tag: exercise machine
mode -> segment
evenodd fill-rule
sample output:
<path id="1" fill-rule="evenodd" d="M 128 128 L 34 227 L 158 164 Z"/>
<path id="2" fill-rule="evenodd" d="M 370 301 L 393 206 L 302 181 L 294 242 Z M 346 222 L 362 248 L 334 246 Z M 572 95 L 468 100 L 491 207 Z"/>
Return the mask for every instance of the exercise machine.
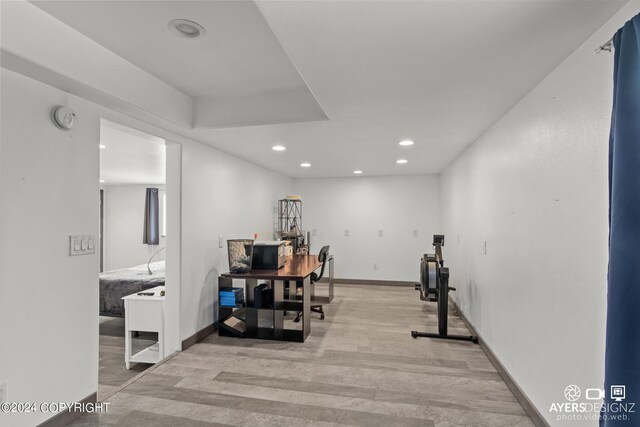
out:
<path id="1" fill-rule="evenodd" d="M 444 235 L 433 235 L 433 245 L 435 250 L 435 254 L 426 254 L 421 258 L 420 271 L 420 284 L 415 285 L 415 288 L 420 291 L 420 299 L 424 301 L 437 302 L 438 324 L 438 333 L 412 331 L 410 335 L 414 338 L 422 337 L 437 338 L 464 341 L 478 342 L 477 336 L 453 335 L 448 335 L 448 295 L 450 290 L 457 290 L 449 285 L 449 269 L 444 266 L 444 261 L 442 255 L 442 246 L 444 246 Z"/>

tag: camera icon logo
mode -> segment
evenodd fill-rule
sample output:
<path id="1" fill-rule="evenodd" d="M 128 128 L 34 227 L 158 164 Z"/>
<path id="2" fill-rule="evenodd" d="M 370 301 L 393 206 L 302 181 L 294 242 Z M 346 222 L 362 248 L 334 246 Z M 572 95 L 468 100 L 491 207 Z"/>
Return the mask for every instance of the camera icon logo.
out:
<path id="1" fill-rule="evenodd" d="M 605 393 L 603 389 L 595 388 L 590 388 L 585 391 L 585 396 L 587 400 L 600 400 L 604 399 L 605 395 Z"/>

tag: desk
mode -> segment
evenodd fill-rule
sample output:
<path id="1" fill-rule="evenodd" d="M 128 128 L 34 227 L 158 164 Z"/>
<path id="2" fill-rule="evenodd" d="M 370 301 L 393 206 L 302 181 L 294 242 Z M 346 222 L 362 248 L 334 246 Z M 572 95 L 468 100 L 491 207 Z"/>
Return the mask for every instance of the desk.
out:
<path id="1" fill-rule="evenodd" d="M 237 274 L 227 273 L 220 276 L 218 280 L 218 289 L 229 288 L 233 287 L 233 279 L 241 279 L 245 281 L 244 291 L 245 299 L 244 304 L 240 307 L 219 306 L 218 327 L 219 335 L 226 336 L 240 336 L 251 338 L 304 342 L 310 331 L 310 308 L 313 294 L 310 282 L 310 274 L 320 268 L 321 264 L 316 255 L 295 255 L 287 257 L 285 266 L 277 270 L 253 270 L 247 273 Z M 254 290 L 259 281 L 267 281 L 273 292 L 273 304 L 271 308 L 254 308 Z M 284 328 L 284 311 L 302 312 L 301 329 Z M 225 322 L 231 317 L 236 317 L 244 320 L 245 329 L 242 334 L 237 333 L 227 327 Z M 259 313 L 266 311 L 272 319 L 272 324 L 267 327 L 259 327 Z M 333 296 L 333 280 L 330 280 L 329 297 L 317 297 L 322 299 L 312 301 L 329 302 Z M 302 287 L 302 295 L 296 296 L 296 284 Z M 289 288 L 289 297 L 285 299 L 285 287 Z M 331 273 L 333 270 L 333 257 L 329 265 Z"/>
<path id="2" fill-rule="evenodd" d="M 142 292 L 153 292 L 154 296 L 148 296 L 133 294 L 123 297 L 125 308 L 125 361 L 126 369 L 130 369 L 130 362 L 145 363 L 157 363 L 164 358 L 164 310 L 165 296 L 160 296 L 161 291 L 165 290 L 165 286 L 159 286 Z M 132 354 L 131 335 L 133 331 L 158 332 L 158 342 L 135 354 Z"/>

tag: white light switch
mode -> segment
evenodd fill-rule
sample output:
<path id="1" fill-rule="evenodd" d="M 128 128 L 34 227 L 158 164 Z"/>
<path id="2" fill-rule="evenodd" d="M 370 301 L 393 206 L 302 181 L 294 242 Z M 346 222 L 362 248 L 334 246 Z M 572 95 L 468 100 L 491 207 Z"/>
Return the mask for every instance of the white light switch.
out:
<path id="1" fill-rule="evenodd" d="M 348 229 L 345 229 L 344 231 L 344 235 L 345 237 L 349 237 L 350 234 Z"/>
<path id="2" fill-rule="evenodd" d="M 69 236 L 69 255 L 72 256 L 92 254 L 96 253 L 95 252 L 95 235 L 75 235 Z"/>

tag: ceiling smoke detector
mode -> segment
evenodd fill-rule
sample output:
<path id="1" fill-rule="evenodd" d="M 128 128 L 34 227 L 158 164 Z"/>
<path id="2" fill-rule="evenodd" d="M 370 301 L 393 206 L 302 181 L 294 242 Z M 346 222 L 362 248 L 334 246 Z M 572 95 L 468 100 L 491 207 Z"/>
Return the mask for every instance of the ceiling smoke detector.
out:
<path id="1" fill-rule="evenodd" d="M 168 22 L 168 27 L 171 32 L 180 37 L 190 39 L 195 39 L 203 37 L 206 31 L 201 25 L 193 21 L 188 20 L 184 19 L 175 19 Z"/>

